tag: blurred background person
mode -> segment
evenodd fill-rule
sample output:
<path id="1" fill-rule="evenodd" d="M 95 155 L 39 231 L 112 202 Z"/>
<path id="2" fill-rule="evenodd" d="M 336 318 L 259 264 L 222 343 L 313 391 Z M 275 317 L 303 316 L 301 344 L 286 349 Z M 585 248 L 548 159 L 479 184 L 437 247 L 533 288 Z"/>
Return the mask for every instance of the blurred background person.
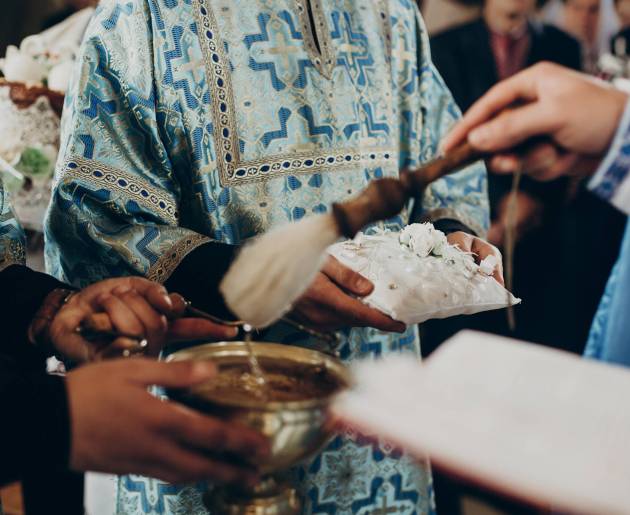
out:
<path id="1" fill-rule="evenodd" d="M 616 13 L 619 20 L 620 28 L 622 30 L 630 28 L 630 0 L 615 0 L 614 4 Z"/>
<path id="2" fill-rule="evenodd" d="M 619 30 L 620 22 L 614 6 L 614 0 L 551 0 L 545 7 L 541 17 L 548 23 L 553 24 L 573 35 L 582 45 L 582 52 L 583 58 L 582 71 L 593 74 L 598 74 L 598 63 L 600 56 L 609 51 L 611 37 Z"/>
<path id="3" fill-rule="evenodd" d="M 480 13 L 480 5 L 478 1 L 474 0 L 468 2 L 464 0 L 418 0 L 424 19 L 430 34 L 435 34 L 449 28 L 472 20 L 478 17 Z"/>
<path id="4" fill-rule="evenodd" d="M 473 21 L 444 31 L 432 37 L 431 44 L 433 59 L 460 107 L 464 112 L 497 82 L 539 61 L 548 60 L 579 70 L 581 61 L 579 43 L 573 38 L 557 28 L 533 20 L 538 0 L 479 0 L 478 4 L 482 6 L 481 16 Z"/>
<path id="5" fill-rule="evenodd" d="M 600 49 L 598 43 L 598 36 L 600 24 L 600 14 L 601 4 L 600 0 L 564 0 L 563 22 L 562 27 L 578 39 L 582 45 L 582 70 L 588 73 L 596 74 L 598 69 L 597 67 L 600 54 Z"/>
<path id="6" fill-rule="evenodd" d="M 615 0 L 614 4 L 616 13 L 618 17 L 620 26 L 620 30 L 611 38 L 610 49 L 614 56 L 628 56 L 630 53 L 630 0 Z"/>

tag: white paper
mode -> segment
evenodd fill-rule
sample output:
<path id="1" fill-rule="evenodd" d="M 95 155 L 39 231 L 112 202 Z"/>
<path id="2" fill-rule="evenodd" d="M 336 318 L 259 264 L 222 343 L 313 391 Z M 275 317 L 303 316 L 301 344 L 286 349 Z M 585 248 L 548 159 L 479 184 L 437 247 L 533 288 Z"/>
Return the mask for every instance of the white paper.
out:
<path id="1" fill-rule="evenodd" d="M 85 477 L 84 500 L 86 515 L 112 515 L 116 513 L 116 493 L 118 481 L 118 476 L 106 474 L 92 473 L 86 473 Z"/>
<path id="2" fill-rule="evenodd" d="M 359 364 L 356 369 L 357 387 L 340 396 L 333 408 L 334 413 L 349 424 L 384 437 L 419 455 L 428 455 L 434 462 L 463 477 L 531 503 L 574 513 L 611 514 L 630 513 L 630 370 L 586 360 L 567 353 L 495 336 L 467 331 L 458 335 L 446 343 L 423 364 L 412 358 L 397 357 L 393 359 Z"/>

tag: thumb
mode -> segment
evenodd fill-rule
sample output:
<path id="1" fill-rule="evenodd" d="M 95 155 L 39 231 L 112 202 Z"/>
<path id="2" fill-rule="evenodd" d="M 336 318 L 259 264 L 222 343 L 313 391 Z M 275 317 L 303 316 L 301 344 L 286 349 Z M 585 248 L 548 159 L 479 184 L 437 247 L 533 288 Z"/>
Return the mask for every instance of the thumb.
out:
<path id="1" fill-rule="evenodd" d="M 326 276 L 345 291 L 360 296 L 367 296 L 373 291 L 374 287 L 373 283 L 366 278 L 339 262 L 336 258 L 329 256 L 322 270 Z"/>
<path id="2" fill-rule="evenodd" d="M 170 388 L 188 388 L 209 380 L 215 377 L 217 372 L 216 366 L 211 361 L 186 361 L 166 363 L 149 360 L 135 360 L 134 375 L 134 380 L 145 386 L 150 386 L 155 385 Z"/>

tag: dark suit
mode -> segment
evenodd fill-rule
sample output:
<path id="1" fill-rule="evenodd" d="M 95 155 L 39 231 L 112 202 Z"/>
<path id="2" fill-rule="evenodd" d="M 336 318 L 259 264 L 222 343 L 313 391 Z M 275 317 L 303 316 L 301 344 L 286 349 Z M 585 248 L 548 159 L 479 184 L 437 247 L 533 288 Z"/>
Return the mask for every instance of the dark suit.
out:
<path id="1" fill-rule="evenodd" d="M 484 21 L 481 19 L 443 32 L 431 38 L 431 48 L 434 63 L 447 84 L 460 108 L 465 111 L 498 81 L 496 66 L 490 44 L 490 32 Z M 581 66 L 581 50 L 578 41 L 553 26 L 538 24 L 530 24 L 530 49 L 527 61 L 527 66 L 543 61 L 549 61 L 578 70 Z"/>

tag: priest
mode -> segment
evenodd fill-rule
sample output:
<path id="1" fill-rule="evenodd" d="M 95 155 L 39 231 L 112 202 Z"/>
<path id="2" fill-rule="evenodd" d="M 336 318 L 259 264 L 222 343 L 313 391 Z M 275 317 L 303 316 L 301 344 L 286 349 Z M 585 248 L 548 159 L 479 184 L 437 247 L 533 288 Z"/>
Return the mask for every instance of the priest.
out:
<path id="1" fill-rule="evenodd" d="M 114 0 L 101 4 L 86 35 L 64 117 L 61 155 L 47 224 L 48 266 L 53 274 L 76 285 L 119 274 L 141 274 L 183 294 L 200 307 L 230 316 L 215 291 L 240 243 L 275 226 L 327 211 L 332 203 L 359 193 L 372 179 L 398 176 L 402 169 L 415 167 L 438 154 L 438 143 L 460 114 L 431 62 L 427 34 L 414 1 L 266 0 Z M 339 436 L 320 456 L 294 472 L 308 513 L 368 512 L 386 506 L 397 513 L 431 513 L 433 505 L 429 467 L 390 449 L 347 434 Z M 371 293 L 371 283 L 331 259 L 289 316 L 317 329 L 340 330 L 339 353 L 345 361 L 395 352 L 419 353 L 418 331 L 365 306 L 356 298 Z M 486 174 L 481 164 L 432 184 L 422 202 L 409 206 L 400 216 L 380 224 L 380 228 L 398 230 L 410 221 L 431 220 L 457 244 L 483 258 L 498 251 L 481 240 L 488 228 Z M 198 491 L 161 485 L 152 480 L 135 477 L 118 480 L 117 513 L 204 513 Z M 295 344 L 318 345 L 281 324 L 267 332 L 265 339 Z"/>

